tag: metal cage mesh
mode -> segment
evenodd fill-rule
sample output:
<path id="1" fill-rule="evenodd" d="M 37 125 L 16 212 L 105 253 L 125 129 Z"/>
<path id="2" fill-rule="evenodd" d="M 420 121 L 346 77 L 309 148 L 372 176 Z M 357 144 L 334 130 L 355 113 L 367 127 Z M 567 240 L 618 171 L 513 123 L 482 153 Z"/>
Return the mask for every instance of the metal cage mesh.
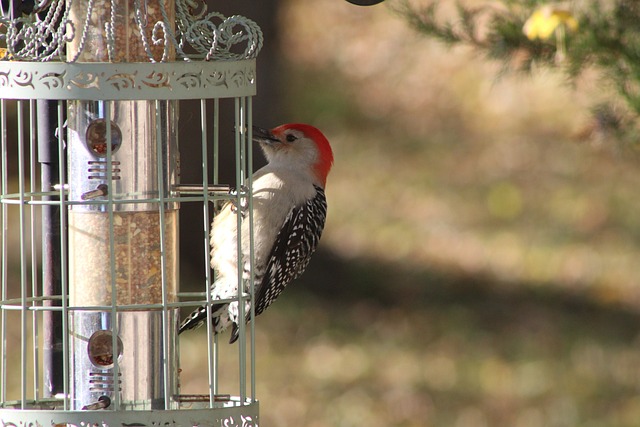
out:
<path id="1" fill-rule="evenodd" d="M 7 48 L 0 62 L 0 215 L 2 220 L 0 322 L 0 425 L 14 426 L 30 424 L 117 425 L 126 424 L 257 425 L 253 326 L 241 324 L 235 357 L 238 365 L 237 396 L 219 389 L 219 350 L 209 317 L 206 336 L 209 389 L 199 395 L 180 395 L 178 309 L 212 304 L 209 289 L 216 273 L 210 270 L 209 231 L 215 203 L 227 201 L 249 206 L 249 216 L 237 220 L 252 223 L 251 158 L 252 97 L 255 93 L 255 57 L 263 41 L 258 26 L 242 17 L 225 18 L 194 1 L 175 2 L 176 26 L 171 26 L 172 1 L 131 0 L 89 1 L 82 5 L 85 17 L 82 31 L 72 16 L 77 0 L 40 2 L 40 15 L 16 17 L 8 13 L 0 21 L 8 30 L 0 38 Z M 198 204 L 202 213 L 202 292 L 180 292 L 178 264 L 179 207 L 185 204 Z M 142 34 L 138 43 L 145 54 L 138 62 L 82 62 L 88 45 L 91 12 L 110 10 L 110 15 L 94 18 L 106 24 L 93 37 L 103 36 L 107 61 L 118 57 L 120 37 L 112 31 L 118 25 L 117 7 L 123 2 L 133 10 L 131 23 Z M 178 143 L 177 120 L 180 100 L 199 100 L 198 138 Z M 222 109 L 233 109 L 234 134 L 219 134 Z M 200 165 L 180 164 L 179 149 L 200 151 Z M 233 165 L 219 162 L 220 144 L 233 144 L 236 159 Z M 201 182 L 180 183 L 180 169 L 201 168 Z M 50 28 L 45 35 L 44 24 L 53 21 L 74 26 L 72 36 Z M 219 183 L 219 169 L 228 167 L 236 171 L 233 182 Z M 238 283 L 239 289 L 249 289 L 234 301 L 252 300 L 253 283 Z M 51 292 L 52 273 L 59 278 L 59 290 Z M 47 40 L 37 48 L 28 48 L 33 40 Z M 185 54 L 187 43 L 197 52 L 191 56 Z M 49 120 L 44 124 L 40 113 L 47 109 Z M 44 131 L 49 130 L 48 143 L 42 143 Z M 187 61 L 164 62 L 173 56 Z M 242 319 L 245 304 L 238 304 Z"/>

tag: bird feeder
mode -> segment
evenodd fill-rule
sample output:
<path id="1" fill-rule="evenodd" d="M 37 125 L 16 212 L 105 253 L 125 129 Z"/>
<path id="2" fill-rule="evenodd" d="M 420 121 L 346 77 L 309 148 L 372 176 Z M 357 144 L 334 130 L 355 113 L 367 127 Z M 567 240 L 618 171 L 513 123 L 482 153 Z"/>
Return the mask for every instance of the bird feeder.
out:
<path id="1" fill-rule="evenodd" d="M 228 200 L 251 207 L 251 101 L 256 92 L 255 59 L 262 45 L 262 34 L 255 22 L 240 16 L 227 17 L 209 10 L 202 0 L 45 0 L 30 2 L 12 0 L 0 16 L 0 214 L 2 223 L 0 321 L 0 425 L 143 425 L 160 424 L 257 426 L 258 408 L 255 390 L 253 327 L 241 325 L 237 351 L 238 377 L 237 396 L 218 391 L 217 343 L 209 326 L 202 352 L 208 354 L 209 388 L 199 395 L 180 394 L 178 322 L 180 308 L 210 304 L 209 230 L 213 213 L 212 202 Z M 183 204 L 201 205 L 202 234 L 196 238 L 204 248 L 201 292 L 181 292 L 179 284 L 179 211 Z M 181 142 L 178 127 L 180 102 L 195 99 L 199 109 L 196 137 Z M 232 111 L 234 134 L 219 135 L 223 98 Z M 232 143 L 236 155 L 234 164 L 219 164 L 218 145 Z M 187 184 L 180 181 L 180 168 L 199 169 L 201 181 Z M 180 164 L 180 150 L 194 150 L 202 155 L 200 164 Z M 219 183 L 217 177 L 221 166 L 235 170 L 235 182 Z M 236 301 L 250 301 L 254 295 L 239 293 Z M 238 221 L 253 221 L 251 215 Z"/>

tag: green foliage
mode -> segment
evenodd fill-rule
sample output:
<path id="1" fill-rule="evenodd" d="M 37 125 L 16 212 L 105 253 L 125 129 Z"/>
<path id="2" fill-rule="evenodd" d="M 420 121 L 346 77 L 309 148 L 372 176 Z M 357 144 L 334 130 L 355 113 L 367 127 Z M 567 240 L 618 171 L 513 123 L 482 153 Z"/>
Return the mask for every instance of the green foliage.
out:
<path id="1" fill-rule="evenodd" d="M 523 30 L 527 21 L 541 6 L 553 7 L 554 3 L 531 0 L 503 0 L 501 8 L 491 4 L 472 7 L 457 2 L 455 14 L 444 17 L 439 13 L 441 8 L 437 1 L 431 0 L 418 4 L 401 0 L 393 7 L 416 31 L 449 45 L 470 45 L 491 59 L 501 62 L 506 70 L 530 72 L 534 66 L 560 67 L 571 79 L 575 79 L 587 68 L 597 68 L 604 78 L 604 83 L 614 87 L 633 113 L 635 119 L 640 113 L 640 15 L 640 3 L 636 0 L 591 0 L 580 3 L 580 7 L 566 10 L 579 25 L 575 32 L 564 28 L 547 38 L 528 37 Z"/>

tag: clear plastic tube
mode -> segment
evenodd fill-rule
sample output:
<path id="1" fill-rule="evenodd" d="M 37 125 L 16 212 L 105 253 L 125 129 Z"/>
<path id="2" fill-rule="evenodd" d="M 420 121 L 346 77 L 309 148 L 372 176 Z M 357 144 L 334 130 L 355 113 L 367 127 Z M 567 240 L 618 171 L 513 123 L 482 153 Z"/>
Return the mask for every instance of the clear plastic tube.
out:
<path id="1" fill-rule="evenodd" d="M 142 211 L 140 212 L 114 212 L 114 257 L 117 294 L 116 299 L 117 305 L 150 304 L 162 304 L 162 275 L 160 235 L 160 217 L 158 211 Z M 109 215 L 105 212 L 70 211 L 69 216 L 69 281 L 74 285 L 70 287 L 70 305 L 75 306 L 111 305 L 112 300 L 109 237 Z M 178 277 L 178 210 L 171 210 L 164 213 L 166 282 L 168 303 L 176 301 Z"/>

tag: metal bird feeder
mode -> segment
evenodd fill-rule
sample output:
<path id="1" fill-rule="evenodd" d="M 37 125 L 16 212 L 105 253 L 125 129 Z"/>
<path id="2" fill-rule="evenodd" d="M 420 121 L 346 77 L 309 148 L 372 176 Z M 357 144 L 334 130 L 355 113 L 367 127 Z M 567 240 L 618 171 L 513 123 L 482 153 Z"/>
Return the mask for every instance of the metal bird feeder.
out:
<path id="1" fill-rule="evenodd" d="M 262 34 L 255 22 L 240 16 L 225 17 L 209 10 L 202 0 L 44 0 L 28 2 L 3 0 L 0 21 L 0 214 L 2 223 L 0 329 L 0 426 L 95 425 L 198 425 L 253 426 L 258 424 L 252 326 L 241 325 L 236 355 L 239 368 L 237 396 L 218 391 L 218 351 L 211 327 L 207 327 L 209 389 L 201 395 L 180 395 L 178 323 L 178 309 L 210 303 L 209 231 L 213 201 L 230 200 L 251 206 L 251 100 L 256 91 L 255 59 L 262 45 Z M 179 286 L 179 210 L 186 203 L 202 206 L 203 292 L 183 293 Z M 179 145 L 178 112 L 181 100 L 199 100 L 199 135 Z M 235 143 L 235 182 L 218 183 L 218 146 L 223 143 Z M 222 102 L 233 111 L 235 135 L 219 136 Z M 201 152 L 201 165 L 181 165 L 179 148 Z M 201 168 L 202 182 L 180 183 L 180 168 Z M 249 301 L 254 295 L 239 293 L 237 301 Z M 253 221 L 251 215 L 238 221 Z"/>

